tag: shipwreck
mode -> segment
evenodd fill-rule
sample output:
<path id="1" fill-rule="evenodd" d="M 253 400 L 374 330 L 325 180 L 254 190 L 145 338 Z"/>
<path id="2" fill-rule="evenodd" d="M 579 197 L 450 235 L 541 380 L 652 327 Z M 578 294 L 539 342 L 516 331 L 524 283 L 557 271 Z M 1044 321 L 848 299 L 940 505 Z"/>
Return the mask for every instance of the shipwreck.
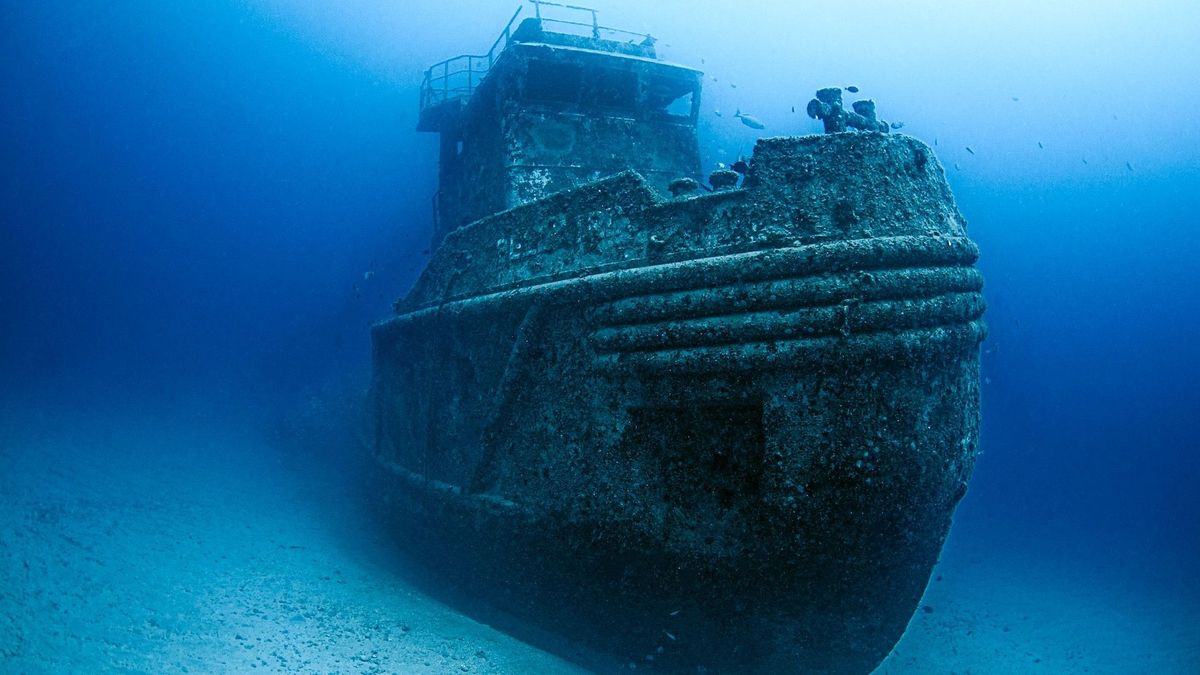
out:
<path id="1" fill-rule="evenodd" d="M 839 91 L 826 89 L 809 107 L 831 133 L 760 139 L 742 172 L 702 173 L 697 131 L 702 73 L 658 58 L 653 38 L 602 27 L 593 11 L 559 6 L 571 19 L 544 16 L 551 3 L 535 2 L 530 18 L 517 13 L 487 54 L 457 57 L 431 67 L 422 88 L 419 130 L 441 134 L 433 257 L 413 288 L 373 330 L 373 454 L 387 510 L 415 554 L 501 607 L 651 673 L 867 673 L 886 657 L 917 607 L 971 474 L 979 439 L 979 346 L 985 335 L 978 254 L 932 149 L 875 121 L 873 104 L 843 111 Z"/>

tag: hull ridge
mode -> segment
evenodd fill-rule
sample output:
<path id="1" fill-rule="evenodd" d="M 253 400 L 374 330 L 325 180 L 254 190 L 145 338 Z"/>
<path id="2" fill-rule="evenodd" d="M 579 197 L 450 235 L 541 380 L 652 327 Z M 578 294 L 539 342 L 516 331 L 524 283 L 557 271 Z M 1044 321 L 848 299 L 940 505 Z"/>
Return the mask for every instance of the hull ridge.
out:
<path id="1" fill-rule="evenodd" d="M 985 335 L 978 257 L 933 151 L 914 139 L 875 132 L 760 140 L 743 187 L 664 200 L 637 173 L 620 174 L 528 203 L 451 231 L 394 317 L 373 327 L 375 456 L 387 484 L 388 508 L 418 552 L 495 603 L 651 671 L 690 673 L 868 672 L 889 653 L 919 602 L 971 472 L 979 442 L 979 344 Z"/>

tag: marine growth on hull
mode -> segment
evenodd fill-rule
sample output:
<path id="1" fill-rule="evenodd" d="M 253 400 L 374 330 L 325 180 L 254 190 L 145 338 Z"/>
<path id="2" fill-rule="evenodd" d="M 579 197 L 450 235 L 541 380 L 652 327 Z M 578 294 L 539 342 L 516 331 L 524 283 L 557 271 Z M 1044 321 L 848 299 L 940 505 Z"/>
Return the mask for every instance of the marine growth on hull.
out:
<path id="1" fill-rule="evenodd" d="M 919 601 L 973 467 L 979 436 L 979 345 L 985 334 L 978 256 L 932 149 L 891 129 L 865 101 L 843 108 L 840 89 L 821 90 L 808 108 L 829 134 L 761 139 L 749 160 L 706 177 L 701 173 L 696 129 L 701 72 L 657 59 L 652 38 L 604 28 L 590 10 L 564 24 L 548 15 L 549 3 L 534 3 L 535 17 L 516 15 L 488 53 L 442 61 L 426 72 L 419 128 L 442 138 L 434 254 L 417 284 L 372 331 L 374 443 L 381 499 L 411 551 L 500 607 L 645 671 L 675 673 L 869 672 L 890 652 Z"/>

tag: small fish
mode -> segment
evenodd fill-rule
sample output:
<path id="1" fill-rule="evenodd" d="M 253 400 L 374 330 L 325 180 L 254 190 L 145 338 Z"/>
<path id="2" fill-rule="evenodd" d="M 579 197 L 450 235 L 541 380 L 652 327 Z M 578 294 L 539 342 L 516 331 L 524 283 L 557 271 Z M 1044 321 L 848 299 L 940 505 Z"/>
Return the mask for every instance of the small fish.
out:
<path id="1" fill-rule="evenodd" d="M 675 635 L 668 631 L 664 630 L 663 632 L 670 640 L 675 641 L 678 639 Z"/>
<path id="2" fill-rule="evenodd" d="M 1125 164 L 1126 168 L 1130 171 L 1134 171 L 1134 169 L 1131 163 L 1127 161 Z"/>
<path id="3" fill-rule="evenodd" d="M 904 128 L 905 124 L 903 121 L 890 122 L 890 127 L 894 130 L 898 130 Z"/>
<path id="4" fill-rule="evenodd" d="M 718 109 L 714 109 L 714 114 L 718 117 L 722 117 L 722 114 L 720 110 Z"/>
<path id="5" fill-rule="evenodd" d="M 424 255 L 429 255 L 430 253 L 430 249 L 427 248 L 422 251 L 423 256 Z"/>
<path id="6" fill-rule="evenodd" d="M 1044 145 L 1040 140 L 1039 142 L 1038 140 L 1037 145 L 1039 148 L 1040 149 L 1044 149 Z"/>
<path id="7" fill-rule="evenodd" d="M 741 119 L 742 123 L 747 126 L 754 129 L 765 129 L 765 124 L 752 115 L 747 115 L 740 112 L 739 108 L 734 116 Z"/>
<path id="8" fill-rule="evenodd" d="M 1019 102 L 1019 97 L 1015 96 L 1014 96 L 1010 99 L 1014 102 Z"/>
<path id="9" fill-rule="evenodd" d="M 961 171 L 961 168 L 959 164 L 955 162 L 954 167 L 957 171 Z"/>
<path id="10" fill-rule="evenodd" d="M 673 617 L 678 615 L 679 614 L 681 610 L 677 609 L 669 613 L 669 616 Z"/>
<path id="11" fill-rule="evenodd" d="M 795 113 L 795 106 L 792 106 L 791 108 L 791 112 L 794 113 Z"/>
<path id="12" fill-rule="evenodd" d="M 846 91 L 850 93 L 857 93 L 860 91 L 859 87 L 852 85 L 846 87 Z"/>
<path id="13" fill-rule="evenodd" d="M 1088 162 L 1086 158 L 1081 158 L 1082 163 L 1086 165 L 1088 164 Z"/>
<path id="14" fill-rule="evenodd" d="M 374 270 L 369 270 L 363 273 L 363 280 L 366 281 L 370 280 L 375 274 Z"/>
<path id="15" fill-rule="evenodd" d="M 733 83 L 730 83 L 730 87 L 736 89 L 737 87 L 737 85 Z"/>
<path id="16" fill-rule="evenodd" d="M 970 154 L 973 155 L 975 154 L 975 151 L 969 146 L 965 146 L 966 151 Z"/>
<path id="17" fill-rule="evenodd" d="M 700 62 L 702 65 L 706 63 L 705 59 L 704 57 L 700 57 Z"/>
<path id="18" fill-rule="evenodd" d="M 934 140 L 934 145 L 937 146 L 938 146 L 938 137 L 935 137 Z"/>

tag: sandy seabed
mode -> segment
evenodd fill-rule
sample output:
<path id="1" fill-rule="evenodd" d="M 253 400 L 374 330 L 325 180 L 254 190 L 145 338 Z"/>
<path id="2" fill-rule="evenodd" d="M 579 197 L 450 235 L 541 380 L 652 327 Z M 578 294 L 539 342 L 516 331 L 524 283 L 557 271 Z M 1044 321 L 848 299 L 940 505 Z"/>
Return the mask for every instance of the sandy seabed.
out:
<path id="1" fill-rule="evenodd" d="M 583 668 L 501 632 L 432 596 L 363 510 L 351 484 L 325 465 L 319 470 L 281 444 L 196 416 L 66 414 L 7 410 L 0 417 L 0 670 L 6 673 L 207 672 L 413 673 L 583 673 Z M 1060 563 L 993 545 L 960 517 L 921 607 L 902 640 L 878 673 L 1200 673 L 1200 590 L 1149 580 L 1122 567 Z"/>

